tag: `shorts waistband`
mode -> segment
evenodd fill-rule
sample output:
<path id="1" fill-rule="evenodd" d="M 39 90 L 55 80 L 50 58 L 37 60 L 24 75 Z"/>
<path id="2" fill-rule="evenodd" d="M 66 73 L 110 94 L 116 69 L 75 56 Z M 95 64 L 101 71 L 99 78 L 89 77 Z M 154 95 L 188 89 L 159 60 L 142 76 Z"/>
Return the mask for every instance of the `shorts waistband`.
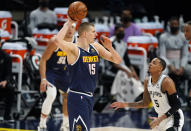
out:
<path id="1" fill-rule="evenodd" d="M 69 88 L 67 92 L 69 93 L 70 92 L 78 94 L 87 95 L 85 96 L 93 97 L 93 93 L 91 92 L 83 92 L 75 91 L 70 89 Z"/>

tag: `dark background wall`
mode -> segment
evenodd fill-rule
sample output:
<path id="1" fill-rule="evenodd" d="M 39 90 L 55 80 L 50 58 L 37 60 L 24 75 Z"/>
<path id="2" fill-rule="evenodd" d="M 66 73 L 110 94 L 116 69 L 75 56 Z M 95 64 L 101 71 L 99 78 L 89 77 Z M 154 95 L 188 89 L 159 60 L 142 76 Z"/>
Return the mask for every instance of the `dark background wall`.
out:
<path id="1" fill-rule="evenodd" d="M 190 12 L 189 9 L 190 9 L 189 4 L 190 6 L 189 0 L 174 0 L 170 1 L 164 0 L 80 0 L 84 2 L 85 2 L 87 6 L 89 11 L 106 11 L 113 15 L 118 14 L 121 8 L 123 7 L 127 7 L 127 6 L 133 9 L 133 15 L 136 17 L 140 17 L 144 15 L 151 16 L 155 15 L 159 15 L 162 20 L 166 20 L 171 16 L 175 16 L 175 15 L 179 16 L 181 13 L 184 17 L 185 21 L 190 20 L 191 18 Z M 38 6 L 38 0 L 1 0 L 0 9 L 0 10 L 19 11 L 23 11 L 29 12 L 34 9 Z M 59 7 L 66 7 L 75 0 L 50 0 L 50 8 Z"/>

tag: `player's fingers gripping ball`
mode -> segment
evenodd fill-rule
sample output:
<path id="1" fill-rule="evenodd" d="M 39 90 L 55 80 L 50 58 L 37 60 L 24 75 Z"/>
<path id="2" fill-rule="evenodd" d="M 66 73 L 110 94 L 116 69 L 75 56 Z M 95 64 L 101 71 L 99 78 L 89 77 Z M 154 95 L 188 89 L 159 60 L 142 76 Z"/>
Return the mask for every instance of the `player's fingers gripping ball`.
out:
<path id="1" fill-rule="evenodd" d="M 75 21 L 80 21 L 84 18 L 86 17 L 87 13 L 87 6 L 82 2 L 80 1 L 76 1 L 72 3 L 69 5 L 68 12 L 68 14 L 71 19 Z"/>

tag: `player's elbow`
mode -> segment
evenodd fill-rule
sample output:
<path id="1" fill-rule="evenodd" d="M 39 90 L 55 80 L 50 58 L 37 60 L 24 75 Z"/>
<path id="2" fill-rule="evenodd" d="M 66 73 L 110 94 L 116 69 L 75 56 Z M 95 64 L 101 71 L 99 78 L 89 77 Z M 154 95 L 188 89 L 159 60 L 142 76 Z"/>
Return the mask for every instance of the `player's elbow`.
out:
<path id="1" fill-rule="evenodd" d="M 53 37 L 47 42 L 50 44 L 55 44 L 56 40 L 56 39 L 57 38 Z"/>
<path id="2" fill-rule="evenodd" d="M 150 104 L 148 104 L 143 107 L 145 108 L 151 108 Z"/>
<path id="3" fill-rule="evenodd" d="M 143 107 L 144 108 L 149 108 L 150 106 L 150 102 L 144 102 Z"/>
<path id="4" fill-rule="evenodd" d="M 121 64 L 122 60 L 121 57 L 118 61 L 118 64 Z"/>
<path id="5" fill-rule="evenodd" d="M 53 44 L 57 46 L 58 46 L 59 40 L 58 38 L 54 37 L 52 37 L 48 42 L 48 44 Z"/>
<path id="6" fill-rule="evenodd" d="M 117 64 L 121 64 L 122 60 L 121 58 L 118 58 L 114 60 L 114 63 Z"/>
<path id="7" fill-rule="evenodd" d="M 56 38 L 53 40 L 55 45 L 58 46 L 60 41 L 58 40 L 60 39 Z"/>

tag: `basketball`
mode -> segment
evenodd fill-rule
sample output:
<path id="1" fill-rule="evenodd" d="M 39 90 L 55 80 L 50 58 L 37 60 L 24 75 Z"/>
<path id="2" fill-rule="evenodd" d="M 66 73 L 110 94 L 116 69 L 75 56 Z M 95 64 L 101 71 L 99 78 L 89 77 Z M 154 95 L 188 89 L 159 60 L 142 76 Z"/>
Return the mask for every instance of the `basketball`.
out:
<path id="1" fill-rule="evenodd" d="M 79 21 L 86 17 L 87 13 L 87 7 L 83 2 L 79 1 L 76 1 L 74 2 L 69 5 L 68 12 L 69 17 L 73 20 L 78 21 Z"/>

